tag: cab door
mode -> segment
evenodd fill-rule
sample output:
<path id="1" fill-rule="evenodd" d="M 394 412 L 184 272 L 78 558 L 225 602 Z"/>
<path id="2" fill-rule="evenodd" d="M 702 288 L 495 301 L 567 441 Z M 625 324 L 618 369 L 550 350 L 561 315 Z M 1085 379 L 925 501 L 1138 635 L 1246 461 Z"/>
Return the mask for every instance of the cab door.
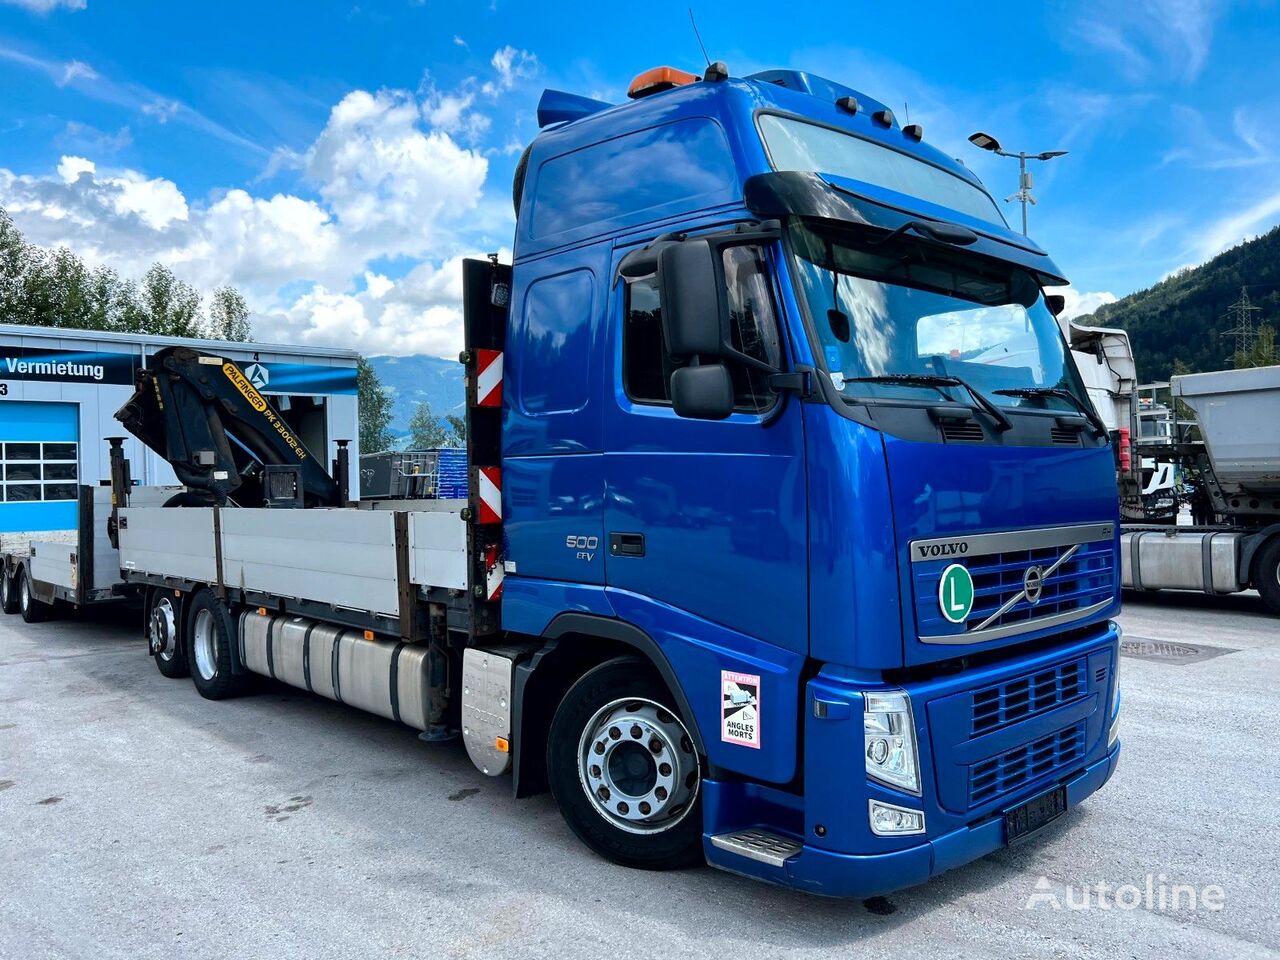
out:
<path id="1" fill-rule="evenodd" d="M 735 390 L 735 412 L 720 422 L 677 417 L 671 405 L 671 372 L 688 361 L 670 354 L 663 334 L 657 277 L 629 280 L 618 279 L 613 290 L 609 373 L 614 397 L 605 406 L 605 522 L 607 587 L 637 595 L 630 599 L 658 618 L 666 605 L 764 642 L 804 655 L 808 638 L 807 513 L 801 409 L 795 397 L 773 391 L 765 373 L 744 364 L 729 364 Z M 772 268 L 772 251 L 762 244 L 724 248 L 724 271 L 735 348 L 779 368 L 788 362 Z"/>

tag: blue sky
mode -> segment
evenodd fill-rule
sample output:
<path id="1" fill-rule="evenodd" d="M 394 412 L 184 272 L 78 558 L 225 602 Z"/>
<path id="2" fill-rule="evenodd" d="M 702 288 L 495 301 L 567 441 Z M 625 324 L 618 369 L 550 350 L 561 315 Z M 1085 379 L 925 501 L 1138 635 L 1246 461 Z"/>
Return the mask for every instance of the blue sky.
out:
<path id="1" fill-rule="evenodd" d="M 459 335 L 458 257 L 511 245 L 510 177 L 520 148 L 534 136 L 536 97 L 548 86 L 619 101 L 632 75 L 658 63 L 697 69 L 702 63 L 683 2 L 632 4 L 422 1 L 189 3 L 106 0 L 0 0 L 0 201 L 31 239 L 66 246 L 133 276 L 158 258 L 203 290 L 231 282 L 247 292 L 259 338 L 354 346 L 368 353 L 456 353 Z M 771 3 L 695 4 L 703 39 L 736 75 L 776 65 L 803 68 L 848 84 L 909 113 L 929 140 L 972 166 L 1000 198 L 1016 189 L 1016 164 L 980 153 L 964 138 L 985 129 L 1016 150 L 1068 149 L 1069 156 L 1039 166 L 1030 230 L 1072 277 L 1080 309 L 1148 285 L 1280 222 L 1280 14 L 1271 2 L 1233 4 L 1194 0 L 960 4 Z"/>

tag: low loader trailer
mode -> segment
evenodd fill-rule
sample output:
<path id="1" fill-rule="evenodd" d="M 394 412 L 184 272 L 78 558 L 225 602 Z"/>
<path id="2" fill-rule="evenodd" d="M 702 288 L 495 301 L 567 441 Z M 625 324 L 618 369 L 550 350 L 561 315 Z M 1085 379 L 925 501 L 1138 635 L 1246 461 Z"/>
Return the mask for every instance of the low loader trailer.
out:
<path id="1" fill-rule="evenodd" d="M 123 580 L 144 592 L 149 650 L 166 676 L 189 674 L 202 696 L 223 700 L 263 674 L 417 728 L 428 742 L 460 736 L 478 769 L 511 778 L 516 797 L 550 788 L 569 826 L 594 851 L 620 864 L 657 870 L 701 863 L 816 894 L 865 897 L 911 886 L 1048 827 L 1105 784 L 1119 761 L 1119 532 L 1114 457 L 1055 321 L 1063 275 L 1041 248 L 1010 228 L 978 178 L 871 97 L 808 73 L 774 70 L 736 79 L 718 62 L 699 78 L 667 67 L 641 74 L 621 106 L 547 90 L 538 109 L 541 131 L 517 166 L 515 259 L 463 262 L 469 487 L 465 500 L 348 502 L 343 461 L 323 469 L 230 360 L 191 352 L 156 355 L 119 419 L 171 463 L 186 489 L 163 506 L 140 505 L 116 450 L 113 525 Z"/>

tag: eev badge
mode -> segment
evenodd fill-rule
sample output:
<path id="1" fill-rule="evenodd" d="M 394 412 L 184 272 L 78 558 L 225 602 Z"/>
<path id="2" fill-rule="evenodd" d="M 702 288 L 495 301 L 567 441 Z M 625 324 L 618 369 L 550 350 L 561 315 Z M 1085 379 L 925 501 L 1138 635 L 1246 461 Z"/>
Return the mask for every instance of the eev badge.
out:
<path id="1" fill-rule="evenodd" d="M 727 671 L 721 671 L 722 711 L 721 741 L 760 749 L 760 676 Z"/>

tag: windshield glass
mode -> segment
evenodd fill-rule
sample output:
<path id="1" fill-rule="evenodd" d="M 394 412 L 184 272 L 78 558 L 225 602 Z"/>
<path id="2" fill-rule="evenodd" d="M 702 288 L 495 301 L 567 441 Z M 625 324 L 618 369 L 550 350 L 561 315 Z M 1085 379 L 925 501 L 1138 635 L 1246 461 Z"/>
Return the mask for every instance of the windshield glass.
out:
<path id="1" fill-rule="evenodd" d="M 1001 395 L 1001 390 L 1058 389 L 1083 399 L 1084 392 L 1054 317 L 1046 307 L 1040 287 L 1027 271 L 904 237 L 877 244 L 876 236 L 854 229 L 835 230 L 797 222 L 787 228 L 797 282 L 819 340 L 819 351 L 834 385 L 850 398 L 938 399 L 940 389 L 924 384 L 861 381 L 857 378 L 909 375 L 959 377 L 1002 407 L 1065 410 L 1074 406 L 1065 397 Z M 963 388 L 942 386 L 943 395 L 967 403 Z"/>
<path id="2" fill-rule="evenodd" d="M 760 128 L 774 169 L 780 171 L 802 171 L 830 174 L 868 183 L 937 204 L 1003 227 L 1004 218 L 989 195 L 976 185 L 956 175 L 910 155 L 841 131 L 786 117 L 767 114 L 760 117 Z"/>

